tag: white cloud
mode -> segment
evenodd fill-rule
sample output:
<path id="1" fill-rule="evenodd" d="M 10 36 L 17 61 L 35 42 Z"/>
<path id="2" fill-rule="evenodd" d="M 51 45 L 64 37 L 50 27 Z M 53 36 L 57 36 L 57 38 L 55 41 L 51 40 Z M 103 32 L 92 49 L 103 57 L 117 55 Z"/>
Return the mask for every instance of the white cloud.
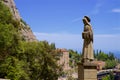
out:
<path id="1" fill-rule="evenodd" d="M 61 48 L 73 49 L 81 51 L 82 49 L 83 41 L 81 35 L 82 34 L 75 34 L 59 33 L 35 33 L 37 32 L 34 33 L 38 39 L 39 40 L 46 40 L 51 43 L 52 42 L 54 42 L 56 45 L 56 47 Z M 120 40 L 119 42 L 120 38 L 120 35 L 118 34 L 113 35 L 107 34 L 97 34 L 99 35 L 94 35 L 94 49 L 99 49 L 108 51 L 112 51 L 115 50 L 120 51 Z"/>
<path id="2" fill-rule="evenodd" d="M 95 35 L 94 40 L 95 41 L 94 44 L 96 49 L 100 49 L 110 51 L 116 50 L 120 51 L 120 40 L 119 42 L 120 38 L 120 35 L 118 34 L 111 35 L 109 34 L 103 34 L 101 35 Z"/>
<path id="3" fill-rule="evenodd" d="M 94 15 L 99 13 L 100 12 L 100 8 L 103 6 L 103 1 L 105 0 L 97 0 L 97 2 L 94 8 L 93 7 L 93 11 L 92 9 L 90 14 Z"/>
<path id="4" fill-rule="evenodd" d="M 116 9 L 118 8 L 114 9 L 113 8 L 112 12 L 119 13 L 120 13 L 120 8 Z"/>
<path id="5" fill-rule="evenodd" d="M 76 22 L 81 20 L 83 18 L 80 17 L 78 18 L 76 18 L 72 20 L 72 22 Z"/>
<path id="6" fill-rule="evenodd" d="M 105 1 L 102 0 L 97 0 L 97 1 L 94 7 L 92 8 L 94 9 L 90 9 L 92 10 L 88 13 L 87 11 L 87 14 L 82 15 L 84 16 L 87 15 L 85 16 L 91 15 L 95 15 L 99 13 L 100 12 L 100 8 L 103 6 L 103 2 Z M 82 20 L 82 17 L 80 17 L 73 19 L 72 22 L 76 22 Z"/>
<path id="7" fill-rule="evenodd" d="M 79 34 L 74 34 L 60 33 L 35 33 L 37 32 L 34 33 L 35 35 L 38 39 L 39 40 L 46 40 L 51 43 L 54 42 L 56 45 L 56 47 L 61 48 L 73 49 L 77 49 L 83 47 L 81 46 L 82 42 L 81 44 L 82 40 L 81 35 Z"/>
<path id="8" fill-rule="evenodd" d="M 91 14 L 98 14 L 100 10 L 100 7 L 103 5 L 99 3 L 100 4 L 96 4 L 96 5 L 92 11 Z"/>
<path id="9" fill-rule="evenodd" d="M 91 10 L 88 14 L 88 11 L 86 15 L 95 15 L 99 13 L 100 11 L 100 9 L 103 5 L 103 1 L 102 0 L 98 0 L 93 9 L 91 9 Z M 82 18 L 83 17 L 79 17 L 74 19 L 73 18 L 72 22 L 76 22 L 81 20 Z M 83 14 L 83 16 L 84 16 L 84 15 Z"/>

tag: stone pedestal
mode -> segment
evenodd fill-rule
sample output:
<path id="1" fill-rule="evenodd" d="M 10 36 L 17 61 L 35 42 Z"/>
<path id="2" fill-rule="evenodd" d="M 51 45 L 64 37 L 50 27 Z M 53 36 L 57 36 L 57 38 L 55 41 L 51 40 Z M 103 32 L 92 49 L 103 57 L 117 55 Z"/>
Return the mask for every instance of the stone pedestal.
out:
<path id="1" fill-rule="evenodd" d="M 84 63 L 78 63 L 78 80 L 97 80 L 97 66 L 91 62 L 88 62 Z"/>

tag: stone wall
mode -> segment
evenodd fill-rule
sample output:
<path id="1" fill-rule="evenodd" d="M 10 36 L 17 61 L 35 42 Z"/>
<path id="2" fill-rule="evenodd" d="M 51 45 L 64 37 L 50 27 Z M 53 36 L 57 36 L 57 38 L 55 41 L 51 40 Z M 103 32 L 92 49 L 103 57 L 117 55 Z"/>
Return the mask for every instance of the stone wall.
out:
<path id="1" fill-rule="evenodd" d="M 92 63 L 86 62 L 88 63 L 78 63 L 78 80 L 97 80 L 97 65 Z"/>
<path id="2" fill-rule="evenodd" d="M 61 54 L 60 52 L 59 55 L 60 53 L 60 61 L 59 59 L 58 64 L 63 66 L 63 70 L 65 71 L 70 69 L 69 62 L 69 52 L 65 49 L 60 49 Z"/>

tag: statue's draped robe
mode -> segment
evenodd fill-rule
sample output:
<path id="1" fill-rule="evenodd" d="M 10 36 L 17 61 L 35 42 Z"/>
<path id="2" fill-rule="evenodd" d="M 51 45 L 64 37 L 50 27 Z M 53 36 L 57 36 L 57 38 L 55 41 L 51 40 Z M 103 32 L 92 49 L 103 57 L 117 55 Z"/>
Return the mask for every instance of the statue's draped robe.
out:
<path id="1" fill-rule="evenodd" d="M 84 25 L 84 32 L 82 34 L 82 38 L 84 39 L 83 48 L 82 57 L 83 55 L 83 60 L 93 60 L 94 59 L 93 48 L 93 34 L 92 30 L 91 25 L 87 24 L 88 25 Z"/>

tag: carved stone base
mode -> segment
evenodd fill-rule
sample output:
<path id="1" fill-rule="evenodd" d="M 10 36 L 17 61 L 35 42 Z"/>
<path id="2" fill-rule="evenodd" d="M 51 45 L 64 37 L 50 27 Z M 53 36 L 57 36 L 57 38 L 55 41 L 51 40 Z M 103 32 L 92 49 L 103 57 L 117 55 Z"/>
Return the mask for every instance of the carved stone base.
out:
<path id="1" fill-rule="evenodd" d="M 97 80 L 97 66 L 91 62 L 88 62 L 84 63 L 78 63 L 78 80 Z"/>

